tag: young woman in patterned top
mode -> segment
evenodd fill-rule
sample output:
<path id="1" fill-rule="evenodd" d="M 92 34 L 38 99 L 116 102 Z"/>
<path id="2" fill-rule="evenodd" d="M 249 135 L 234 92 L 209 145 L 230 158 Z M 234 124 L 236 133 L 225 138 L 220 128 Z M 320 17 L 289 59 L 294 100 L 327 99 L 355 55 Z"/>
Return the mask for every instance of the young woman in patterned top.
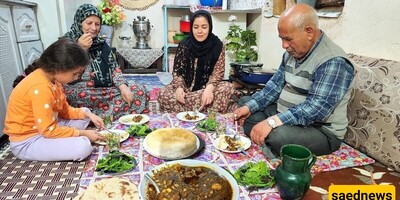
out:
<path id="1" fill-rule="evenodd" d="M 91 120 L 98 127 L 104 127 L 103 120 L 85 108 L 80 109 L 71 107 L 67 102 L 64 94 L 62 84 L 66 84 L 77 79 L 79 75 L 91 61 L 86 53 L 78 44 L 71 40 L 65 38 L 57 41 L 48 47 L 43 53 L 39 59 L 25 69 L 25 74 L 18 77 L 14 82 L 14 89 L 10 95 L 6 115 L 4 132 L 9 136 L 11 151 L 17 157 L 23 160 L 52 161 L 75 160 L 79 161 L 84 159 L 91 154 L 92 150 L 91 142 L 105 139 L 93 130 L 85 130 Z"/>
<path id="2" fill-rule="evenodd" d="M 213 30 L 211 15 L 205 11 L 201 10 L 194 13 L 190 21 L 191 29 L 189 36 L 179 43 L 174 62 L 173 77 L 173 81 L 164 88 L 160 90 L 158 101 L 161 109 L 170 112 L 178 112 L 194 110 L 200 107 L 202 111 L 211 110 L 222 113 L 231 112 L 236 108 L 236 104 L 231 98 L 235 90 L 229 82 L 222 81 L 224 75 L 225 65 L 225 52 L 221 40 L 211 32 Z"/>

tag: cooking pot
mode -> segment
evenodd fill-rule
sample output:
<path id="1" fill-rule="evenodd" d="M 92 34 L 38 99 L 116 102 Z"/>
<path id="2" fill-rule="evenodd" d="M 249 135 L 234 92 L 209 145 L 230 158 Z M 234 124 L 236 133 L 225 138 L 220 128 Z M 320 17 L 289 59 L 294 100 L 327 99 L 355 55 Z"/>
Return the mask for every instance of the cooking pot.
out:
<path id="1" fill-rule="evenodd" d="M 251 84 L 263 84 L 267 83 L 274 74 L 273 72 L 267 72 L 260 70 L 262 69 L 250 68 L 243 68 L 242 71 L 240 79 L 244 82 Z"/>
<path id="2" fill-rule="evenodd" d="M 248 62 L 239 62 L 231 63 L 230 65 L 234 70 L 234 76 L 240 78 L 242 75 L 242 70 L 246 68 L 253 68 L 260 69 L 261 71 L 261 67 L 264 65 L 261 63 L 256 63 L 250 62 L 246 61 Z"/>
<path id="3" fill-rule="evenodd" d="M 180 31 L 184 33 L 189 33 L 190 31 L 190 21 L 186 21 L 180 20 Z"/>

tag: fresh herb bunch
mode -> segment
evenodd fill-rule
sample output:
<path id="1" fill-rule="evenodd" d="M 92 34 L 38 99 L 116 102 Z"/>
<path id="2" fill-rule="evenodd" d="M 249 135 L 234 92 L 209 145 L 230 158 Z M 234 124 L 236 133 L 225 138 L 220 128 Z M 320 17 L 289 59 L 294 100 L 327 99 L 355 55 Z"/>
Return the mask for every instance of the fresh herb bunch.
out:
<path id="1" fill-rule="evenodd" d="M 217 124 L 218 122 L 213 118 L 209 117 L 208 119 L 200 121 L 201 122 L 197 123 L 196 128 L 201 131 L 215 131 L 216 129 Z"/>
<path id="2" fill-rule="evenodd" d="M 108 154 L 107 154 L 105 158 L 100 159 L 96 167 L 96 171 L 98 171 L 104 173 L 114 173 L 127 171 L 133 169 L 136 165 L 136 161 L 134 157 L 117 151 L 113 151 Z"/>
<path id="3" fill-rule="evenodd" d="M 257 46 L 256 39 L 257 41 L 256 32 L 253 30 L 242 30 L 239 26 L 232 23 L 229 28 L 226 38 L 226 50 L 235 54 L 235 61 L 237 62 L 252 61 L 257 61 L 258 59 Z M 236 16 L 230 16 L 228 20 L 232 22 L 236 20 Z"/>
<path id="4" fill-rule="evenodd" d="M 131 136 L 135 136 L 133 135 L 140 136 L 145 136 L 149 134 L 149 133 L 153 131 L 154 130 L 150 129 L 148 125 L 133 125 L 126 129 L 126 130 L 129 134 Z"/>
<path id="5" fill-rule="evenodd" d="M 97 7 L 101 15 L 102 19 L 102 24 L 104 24 L 112 26 L 120 24 L 126 19 L 126 15 L 124 14 L 123 9 L 120 5 L 120 0 L 101 0 L 100 4 Z"/>
<path id="6" fill-rule="evenodd" d="M 237 170 L 235 172 L 233 175 L 237 182 L 241 185 L 245 186 L 250 191 L 256 190 L 260 188 L 269 188 L 273 186 L 274 184 L 273 171 L 270 170 L 267 166 L 265 162 L 266 161 L 260 161 L 256 163 L 250 162 L 249 162 L 244 165 Z"/>

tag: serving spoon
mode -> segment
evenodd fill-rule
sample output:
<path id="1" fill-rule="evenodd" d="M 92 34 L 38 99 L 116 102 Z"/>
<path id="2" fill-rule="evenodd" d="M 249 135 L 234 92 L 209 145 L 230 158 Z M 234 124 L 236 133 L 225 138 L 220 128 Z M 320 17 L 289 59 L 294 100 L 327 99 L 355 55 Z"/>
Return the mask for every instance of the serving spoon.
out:
<path id="1" fill-rule="evenodd" d="M 150 181 L 153 186 L 154 186 L 157 193 L 157 194 L 160 193 L 160 190 L 158 185 L 157 184 L 151 177 L 148 173 L 145 173 L 145 177 Z"/>

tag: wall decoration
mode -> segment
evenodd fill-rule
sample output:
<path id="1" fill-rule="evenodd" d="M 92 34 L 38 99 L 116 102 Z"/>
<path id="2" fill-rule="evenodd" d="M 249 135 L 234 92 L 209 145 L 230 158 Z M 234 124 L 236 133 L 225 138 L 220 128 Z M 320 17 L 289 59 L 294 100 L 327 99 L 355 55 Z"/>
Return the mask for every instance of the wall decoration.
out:
<path id="1" fill-rule="evenodd" d="M 125 9 L 132 10 L 138 10 L 140 11 L 148 9 L 151 6 L 155 5 L 159 0 L 121 0 L 121 4 Z"/>

